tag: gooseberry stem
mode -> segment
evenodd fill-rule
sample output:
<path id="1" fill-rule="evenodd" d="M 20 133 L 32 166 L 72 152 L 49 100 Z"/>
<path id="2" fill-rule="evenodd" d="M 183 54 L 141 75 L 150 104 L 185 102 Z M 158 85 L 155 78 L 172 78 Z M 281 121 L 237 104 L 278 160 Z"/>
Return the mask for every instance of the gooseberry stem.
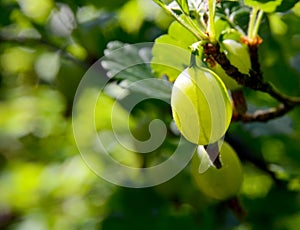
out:
<path id="1" fill-rule="evenodd" d="M 207 37 L 205 33 L 200 30 L 196 30 L 189 25 L 178 15 L 171 9 L 160 0 L 152 0 L 156 3 L 167 13 L 170 15 L 178 22 L 184 27 L 188 30 L 199 40 L 203 40 L 207 39 Z M 186 19 L 190 22 L 191 19 L 187 16 L 188 19 Z"/>
<path id="2" fill-rule="evenodd" d="M 255 38 L 257 36 L 259 28 L 262 18 L 264 12 L 261 10 L 260 10 L 257 17 L 253 31 L 253 38 Z"/>
<path id="3" fill-rule="evenodd" d="M 249 41 L 253 41 L 257 35 L 262 18 L 263 14 L 263 11 L 258 9 L 259 8 L 253 8 L 252 12 L 251 13 L 249 22 L 248 27 L 248 37 Z"/>
<path id="4" fill-rule="evenodd" d="M 250 18 L 248 26 L 248 36 L 249 40 L 252 40 L 253 38 L 253 33 L 255 25 L 256 18 L 257 16 L 258 10 L 257 8 L 253 8 L 251 14 L 250 13 Z"/>
<path id="5" fill-rule="evenodd" d="M 211 43 L 215 43 L 216 42 L 215 25 L 215 24 L 214 20 L 215 16 L 216 0 L 209 0 L 208 3 L 209 15 L 208 24 L 208 28 L 209 38 Z"/>

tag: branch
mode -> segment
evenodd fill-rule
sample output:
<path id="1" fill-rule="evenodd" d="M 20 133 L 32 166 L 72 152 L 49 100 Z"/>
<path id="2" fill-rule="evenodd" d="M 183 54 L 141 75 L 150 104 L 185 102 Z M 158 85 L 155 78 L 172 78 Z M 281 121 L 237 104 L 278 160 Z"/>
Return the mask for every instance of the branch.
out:
<path id="1" fill-rule="evenodd" d="M 252 114 L 248 113 L 242 114 L 236 114 L 232 119 L 232 121 L 255 122 L 266 122 L 266 121 L 280 117 L 284 115 L 290 111 L 295 107 L 293 106 L 288 106 L 284 104 L 280 104 L 278 107 L 267 109 L 269 110 L 258 110 Z"/>
<path id="2" fill-rule="evenodd" d="M 264 122 L 281 116 L 285 114 L 291 110 L 295 107 L 300 105 L 300 97 L 291 97 L 283 94 L 278 91 L 269 83 L 264 81 L 263 78 L 258 61 L 258 57 L 257 52 L 258 44 L 254 45 L 253 46 L 249 45 L 250 57 L 251 55 L 252 70 L 250 70 L 249 74 L 244 74 L 239 71 L 236 67 L 232 65 L 224 53 L 220 51 L 220 45 L 218 44 L 206 43 L 204 46 L 204 53 L 207 57 L 212 58 L 218 63 L 219 63 L 227 74 L 238 82 L 239 84 L 254 90 L 263 92 L 268 94 L 277 100 L 282 103 L 278 107 L 274 108 L 264 111 L 259 110 L 253 114 L 238 114 L 233 120 L 240 120 L 246 122 L 250 122 L 255 121 Z"/>
<path id="3" fill-rule="evenodd" d="M 258 46 L 262 41 L 262 40 L 258 38 L 256 43 L 254 43 L 254 44 L 247 41 L 246 38 L 243 40 L 247 42 L 245 42 L 248 46 L 251 62 L 251 68 L 257 72 L 258 78 L 259 76 L 261 81 L 262 79 L 262 74 L 259 61 L 258 54 Z"/>

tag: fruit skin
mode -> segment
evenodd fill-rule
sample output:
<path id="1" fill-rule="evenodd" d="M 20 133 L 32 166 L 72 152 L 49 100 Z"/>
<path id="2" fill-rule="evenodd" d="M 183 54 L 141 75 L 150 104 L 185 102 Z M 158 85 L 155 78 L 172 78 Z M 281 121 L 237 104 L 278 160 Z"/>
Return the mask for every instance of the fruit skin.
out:
<path id="1" fill-rule="evenodd" d="M 247 46 L 240 43 L 234 40 L 230 39 L 225 39 L 221 44 L 228 59 L 233 66 L 237 67 L 240 72 L 244 74 L 248 74 L 251 67 L 251 62 L 250 57 Z M 215 63 L 209 67 L 223 80 L 223 81 L 227 87 L 231 90 L 236 90 L 242 87 L 242 86 L 238 84 L 235 80 L 226 74 L 226 73 L 218 63 Z"/>
<path id="2" fill-rule="evenodd" d="M 243 179 L 243 173 L 242 166 L 239 159 L 237 155 L 230 145 L 223 141 L 220 152 L 220 158 L 222 165 L 221 169 L 217 169 L 212 165 L 203 173 L 199 173 L 199 168 L 202 156 L 199 158 L 198 154 L 195 154 L 192 160 L 191 171 L 192 169 L 192 175 L 195 181 L 197 186 L 201 192 L 210 197 L 216 199 L 221 200 L 225 200 L 235 196 L 238 192 L 242 183 Z M 207 154 L 206 152 L 204 153 L 203 152 L 200 154 Z"/>
<path id="3" fill-rule="evenodd" d="M 174 121 L 182 135 L 190 142 L 200 145 L 206 145 L 218 141 L 225 133 L 230 123 L 232 114 L 232 108 L 229 96 L 226 88 L 224 84 L 218 76 L 207 68 L 192 66 L 193 67 L 186 68 L 177 78 L 174 83 L 171 96 L 171 104 Z"/>

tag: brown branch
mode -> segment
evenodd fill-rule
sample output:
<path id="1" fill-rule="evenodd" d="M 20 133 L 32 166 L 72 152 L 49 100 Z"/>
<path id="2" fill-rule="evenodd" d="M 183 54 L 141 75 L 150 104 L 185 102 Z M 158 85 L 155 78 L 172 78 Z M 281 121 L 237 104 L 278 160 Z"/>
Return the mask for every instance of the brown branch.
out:
<path id="1" fill-rule="evenodd" d="M 267 93 L 279 101 L 285 104 L 294 105 L 300 105 L 300 98 L 296 97 L 291 97 L 284 95 L 279 92 L 269 83 L 262 80 L 262 74 L 258 71 L 250 70 L 249 74 L 244 74 L 239 71 L 235 66 L 231 65 L 229 61 L 224 53 L 220 51 L 220 46 L 218 43 L 214 44 L 210 43 L 206 43 L 204 46 L 204 54 L 208 57 L 212 57 L 215 61 L 219 63 L 227 74 L 238 82 L 238 83 L 251 89 Z"/>
<path id="2" fill-rule="evenodd" d="M 282 116 L 291 110 L 296 106 L 300 105 L 300 97 L 291 97 L 283 94 L 278 91 L 268 82 L 264 82 L 263 78 L 258 61 L 257 60 L 258 56 L 257 51 L 258 46 L 250 46 L 249 51 L 251 54 L 251 61 L 253 69 L 249 71 L 249 74 L 244 74 L 239 71 L 236 67 L 232 65 L 224 53 L 220 51 L 220 46 L 218 43 L 214 44 L 210 43 L 206 43 L 203 47 L 204 47 L 204 53 L 208 58 L 212 58 L 218 63 L 219 63 L 227 74 L 238 82 L 239 84 L 254 90 L 263 92 L 268 94 L 277 100 L 282 103 L 278 107 L 269 109 L 265 111 L 259 110 L 252 114 L 247 113 L 243 114 L 238 114 L 234 116 L 234 121 L 238 120 L 246 122 L 252 122 L 254 121 L 263 122 Z"/>
<path id="3" fill-rule="evenodd" d="M 255 122 L 266 122 L 266 121 L 280 117 L 284 115 L 290 111 L 295 107 L 293 106 L 289 106 L 282 104 L 281 103 L 278 107 L 267 109 L 269 110 L 258 110 L 251 114 L 250 113 L 240 114 L 235 115 L 232 119 L 232 121 Z"/>
<path id="4" fill-rule="evenodd" d="M 246 99 L 245 99 L 243 91 L 240 89 L 236 90 L 233 90 L 231 93 L 232 100 L 233 106 L 233 116 L 241 114 L 245 114 L 247 111 L 247 106 Z"/>
<path id="5" fill-rule="evenodd" d="M 263 80 L 263 77 L 262 72 L 260 66 L 258 51 L 259 46 L 262 42 L 262 39 L 258 36 L 256 36 L 253 40 L 252 38 L 250 42 L 249 39 L 247 36 L 245 36 L 241 38 L 241 42 L 247 45 L 250 57 L 251 63 L 251 69 L 257 73 L 256 76 L 260 78 L 260 80 Z"/>

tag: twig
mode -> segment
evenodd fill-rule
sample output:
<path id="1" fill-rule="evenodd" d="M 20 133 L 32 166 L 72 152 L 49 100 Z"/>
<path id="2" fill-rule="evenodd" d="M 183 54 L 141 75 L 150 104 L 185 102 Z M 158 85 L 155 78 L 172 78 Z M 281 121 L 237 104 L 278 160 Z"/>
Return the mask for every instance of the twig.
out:
<path id="1" fill-rule="evenodd" d="M 247 106 L 246 99 L 245 99 L 243 91 L 240 89 L 236 89 L 238 90 L 233 90 L 231 93 L 232 100 L 233 104 L 233 117 L 238 116 L 240 114 L 245 114 L 247 111 Z"/>
<path id="2" fill-rule="evenodd" d="M 252 114 L 248 113 L 243 114 L 239 114 L 235 115 L 236 116 L 232 118 L 232 121 L 255 122 L 264 122 L 280 117 L 284 115 L 293 109 L 294 107 L 283 105 L 285 104 L 281 104 L 277 107 L 271 108 L 267 110 L 258 110 L 256 111 Z"/>
<path id="3" fill-rule="evenodd" d="M 283 94 L 278 91 L 268 82 L 264 82 L 260 67 L 258 62 L 253 60 L 253 59 L 257 58 L 257 49 L 253 47 L 251 51 L 253 56 L 251 59 L 252 61 L 252 66 L 254 70 L 250 70 L 249 74 L 244 74 L 239 71 L 236 67 L 232 65 L 224 53 L 220 51 L 220 46 L 218 43 L 214 44 L 210 43 L 206 43 L 204 46 L 204 53 L 207 57 L 212 58 L 218 63 L 219 63 L 227 74 L 234 79 L 240 84 L 254 90 L 263 92 L 268 94 L 277 100 L 282 103 L 276 108 L 273 108 L 269 110 L 265 111 L 258 111 L 253 114 L 239 114 L 236 119 L 241 120 L 246 122 L 257 121 L 265 121 L 284 115 L 295 107 L 300 105 L 300 97 L 291 97 Z"/>

